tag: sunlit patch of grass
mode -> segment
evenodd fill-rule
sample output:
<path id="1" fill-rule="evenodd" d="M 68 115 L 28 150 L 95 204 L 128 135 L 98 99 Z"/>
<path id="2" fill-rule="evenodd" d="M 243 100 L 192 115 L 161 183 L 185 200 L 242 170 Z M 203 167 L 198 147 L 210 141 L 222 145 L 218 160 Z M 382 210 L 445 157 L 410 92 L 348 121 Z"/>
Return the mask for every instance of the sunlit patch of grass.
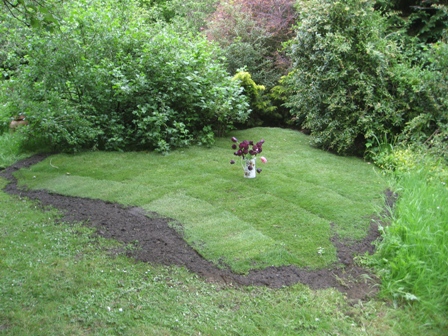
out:
<path id="1" fill-rule="evenodd" d="M 17 174 L 20 182 L 34 188 L 42 188 L 64 194 L 96 198 L 133 205 L 142 206 L 149 211 L 157 211 L 182 223 L 186 239 L 198 252 L 214 261 L 225 260 L 234 271 L 244 273 L 254 267 L 262 268 L 269 266 L 294 265 L 313 268 L 325 267 L 336 260 L 335 250 L 330 240 L 333 233 L 331 227 L 343 238 L 360 239 L 366 235 L 371 216 L 382 206 L 382 193 L 387 184 L 380 175 L 376 173 L 373 166 L 358 158 L 344 158 L 309 147 L 307 136 L 295 131 L 271 128 L 255 128 L 231 134 L 243 139 L 265 140 L 263 155 L 268 158 L 268 164 L 256 163 L 264 171 L 254 179 L 244 179 L 241 166 L 228 164 L 233 157 L 230 139 L 217 139 L 216 146 L 210 149 L 197 147 L 174 151 L 165 156 L 154 153 L 115 153 L 93 152 L 70 155 L 57 155 Z M 323 256 L 318 253 L 319 247 L 327 251 Z"/>

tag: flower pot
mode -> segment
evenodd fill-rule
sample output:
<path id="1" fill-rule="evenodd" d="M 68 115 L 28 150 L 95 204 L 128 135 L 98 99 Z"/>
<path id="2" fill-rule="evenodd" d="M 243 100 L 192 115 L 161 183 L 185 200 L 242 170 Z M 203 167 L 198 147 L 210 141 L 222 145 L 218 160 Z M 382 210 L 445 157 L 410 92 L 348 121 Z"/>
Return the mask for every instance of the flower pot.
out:
<path id="1" fill-rule="evenodd" d="M 256 176 L 255 158 L 252 159 L 243 161 L 245 162 L 243 166 L 244 170 L 244 177 L 247 178 L 255 178 Z"/>

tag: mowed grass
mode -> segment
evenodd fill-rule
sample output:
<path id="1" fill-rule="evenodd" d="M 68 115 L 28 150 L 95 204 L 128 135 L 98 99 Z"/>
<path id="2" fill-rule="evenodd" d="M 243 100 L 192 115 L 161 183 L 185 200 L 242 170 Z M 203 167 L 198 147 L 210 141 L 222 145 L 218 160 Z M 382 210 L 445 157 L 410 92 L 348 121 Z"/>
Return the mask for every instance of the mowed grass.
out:
<path id="1" fill-rule="evenodd" d="M 93 235 L 90 229 L 79 224 L 58 223 L 59 213 L 49 210 L 43 211 L 33 202 L 23 198 L 10 196 L 0 190 L 0 335 L 127 335 L 131 336 L 150 335 L 364 335 L 392 336 L 423 334 L 409 312 L 388 307 L 385 303 L 374 301 L 349 305 L 342 294 L 332 289 L 313 291 L 300 284 L 279 289 L 256 287 L 235 288 L 204 282 L 197 276 L 180 267 L 162 267 L 134 261 L 117 252 L 127 248 L 113 241 Z M 0 189 L 6 184 L 6 180 L 0 179 Z"/>
<path id="2" fill-rule="evenodd" d="M 249 130 L 233 132 L 230 136 L 235 136 L 240 140 L 265 140 L 263 155 L 269 160 L 265 165 L 258 160 L 256 165 L 264 170 L 254 179 L 245 179 L 240 164 L 230 165 L 229 161 L 234 158 L 230 139 L 218 139 L 214 148 L 193 147 L 181 150 L 176 150 L 165 156 L 150 152 L 125 153 L 89 152 L 73 155 L 55 155 L 32 167 L 17 173 L 20 183 L 33 188 L 45 189 L 62 194 L 102 199 L 141 207 L 149 211 L 155 211 L 182 224 L 186 240 L 203 256 L 217 263 L 222 260 L 236 272 L 247 273 L 250 269 L 293 264 L 300 267 L 319 268 L 327 266 L 336 261 L 336 252 L 329 238 L 336 233 L 343 238 L 353 240 L 361 239 L 366 235 L 371 217 L 384 205 L 383 192 L 388 185 L 369 163 L 357 158 L 340 157 L 311 147 L 306 136 L 296 131 L 272 128 L 254 128 Z"/>

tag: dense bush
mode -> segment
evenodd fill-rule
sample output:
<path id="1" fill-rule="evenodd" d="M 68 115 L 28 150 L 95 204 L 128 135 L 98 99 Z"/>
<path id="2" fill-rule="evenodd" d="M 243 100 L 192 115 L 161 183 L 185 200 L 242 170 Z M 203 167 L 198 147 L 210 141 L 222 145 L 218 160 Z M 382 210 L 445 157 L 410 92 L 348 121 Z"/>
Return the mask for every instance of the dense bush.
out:
<path id="1" fill-rule="evenodd" d="M 384 12 L 388 19 L 388 24 L 390 32 L 395 32 L 399 31 L 411 37 L 417 38 L 417 43 L 433 43 L 439 41 L 448 27 L 448 12 L 443 8 L 442 3 L 447 4 L 446 1 L 434 0 L 409 0 L 405 1 L 399 0 L 377 0 L 375 7 Z"/>
<path id="2" fill-rule="evenodd" d="M 428 80 L 429 89 L 433 94 L 434 104 L 437 108 L 437 113 L 434 113 L 432 117 L 429 121 L 435 130 L 432 134 L 423 141 L 423 144 L 428 148 L 430 153 L 436 156 L 443 158 L 448 165 L 448 43 L 442 41 L 433 45 L 429 54 L 430 72 L 431 76 Z"/>
<path id="3" fill-rule="evenodd" d="M 152 22 L 163 21 L 168 22 L 176 27 L 176 29 L 180 31 L 197 33 L 203 30 L 207 23 L 208 17 L 215 11 L 219 1 L 213 0 L 138 0 L 139 5 L 148 12 L 148 22 Z"/>
<path id="4" fill-rule="evenodd" d="M 291 0 L 239 0 L 235 1 L 221 1 L 215 12 L 210 18 L 205 32 L 210 40 L 216 41 L 224 50 L 228 63 L 228 72 L 235 73 L 239 68 L 246 67 L 253 77 L 254 81 L 265 86 L 269 89 L 273 87 L 283 73 L 288 68 L 289 63 L 283 54 L 278 51 L 282 49 L 282 43 L 292 37 L 292 26 L 295 20 L 296 13 Z"/>
<path id="5" fill-rule="evenodd" d="M 379 12 L 373 10 L 374 1 L 341 0 L 337 1 L 302 1 L 297 34 L 291 45 L 291 56 L 294 63 L 294 69 L 284 81 L 287 91 L 287 104 L 299 125 L 311 131 L 314 143 L 321 148 L 333 150 L 339 153 L 363 153 L 366 146 L 375 145 L 375 138 L 384 137 L 393 138 L 402 133 L 409 122 L 423 115 L 429 115 L 429 119 L 436 118 L 438 107 L 434 105 L 433 96 L 424 80 L 430 73 L 415 65 L 405 57 L 397 44 L 385 37 L 386 21 Z M 429 122 L 420 129 L 425 134 L 431 134 L 434 130 L 434 125 Z"/>
<path id="6" fill-rule="evenodd" d="M 71 149 L 90 147 L 111 150 L 120 150 L 129 148 L 167 150 L 171 147 L 189 145 L 194 139 L 209 145 L 213 140 L 212 133 L 222 133 L 235 122 L 244 122 L 250 111 L 242 87 L 228 76 L 223 66 L 214 58 L 215 54 L 209 43 L 200 36 L 182 36 L 170 27 L 155 24 L 148 26 L 144 11 L 140 11 L 130 2 L 124 6 L 121 2 L 90 6 L 81 2 L 70 3 L 69 14 L 61 25 L 61 30 L 50 35 L 42 32 L 29 38 L 28 63 L 21 68 L 21 74 L 8 82 L 9 109 L 27 113 L 30 121 L 29 136 L 42 137 L 57 147 Z"/>

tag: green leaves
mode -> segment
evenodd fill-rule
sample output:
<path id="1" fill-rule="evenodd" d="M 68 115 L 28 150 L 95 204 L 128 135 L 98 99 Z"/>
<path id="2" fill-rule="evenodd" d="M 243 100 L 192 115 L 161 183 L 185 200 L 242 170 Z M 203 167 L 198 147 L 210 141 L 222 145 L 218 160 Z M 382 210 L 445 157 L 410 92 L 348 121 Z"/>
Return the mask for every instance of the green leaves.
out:
<path id="1" fill-rule="evenodd" d="M 5 7 L 6 9 L 6 13 L 18 21 L 34 29 L 44 29 L 53 32 L 59 23 L 55 13 L 56 5 L 49 1 L 27 0 L 17 0 L 15 3 L 11 1 L 3 1 L 0 6 Z"/>
<path id="2" fill-rule="evenodd" d="M 148 25 L 136 4 L 132 2 L 125 6 L 119 1 L 112 0 L 105 6 L 87 6 L 81 2 L 71 2 L 66 5 L 67 17 L 57 34 L 39 36 L 34 34 L 29 40 L 29 63 L 23 66 L 19 79 L 14 83 L 18 108 L 25 108 L 35 120 L 30 129 L 33 137 L 43 137 L 58 148 L 70 151 L 92 146 L 99 149 L 115 150 L 138 149 L 155 149 L 164 152 L 174 147 L 187 146 L 204 137 L 204 128 L 211 125 L 215 134 L 227 129 L 236 121 L 245 121 L 249 112 L 247 100 L 238 84 L 231 80 L 220 61 L 215 60 L 215 50 L 202 36 L 182 35 L 171 26 L 163 24 Z M 90 122 L 91 131 L 84 130 L 80 135 L 55 130 L 71 127 L 60 123 L 58 116 L 63 111 L 69 114 L 76 120 L 86 119 Z M 43 120 L 51 119 L 52 128 L 42 130 Z M 52 106 L 51 114 L 45 111 L 44 106 Z M 210 132 L 206 131 L 205 139 L 209 138 Z M 29 106 L 43 106 L 35 109 Z"/>
<path id="3" fill-rule="evenodd" d="M 388 38 L 386 20 L 374 10 L 372 1 L 343 0 L 338 2 L 328 1 L 312 1 L 303 3 L 296 37 L 291 44 L 291 55 L 295 70 L 288 75 L 283 82 L 287 89 L 287 105 L 302 128 L 310 130 L 317 146 L 344 154 L 363 154 L 366 142 L 372 137 L 384 134 L 393 137 L 402 132 L 407 122 L 421 113 L 434 113 L 430 91 L 425 89 L 423 79 L 425 72 L 411 60 L 407 59 L 396 42 Z"/>

